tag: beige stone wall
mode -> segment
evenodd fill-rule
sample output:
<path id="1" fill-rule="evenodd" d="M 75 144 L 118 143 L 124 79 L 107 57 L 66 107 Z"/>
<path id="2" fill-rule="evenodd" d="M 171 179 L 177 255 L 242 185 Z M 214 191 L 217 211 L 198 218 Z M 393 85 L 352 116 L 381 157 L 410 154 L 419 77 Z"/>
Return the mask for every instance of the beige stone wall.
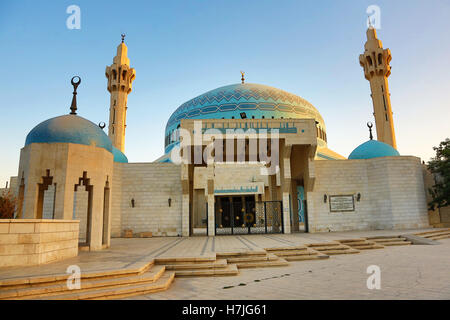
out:
<path id="1" fill-rule="evenodd" d="M 384 229 L 400 229 L 428 227 L 426 200 L 420 158 L 405 156 L 401 157 L 386 157 L 364 160 L 330 160 L 314 161 L 315 173 L 315 184 L 312 192 L 307 192 L 308 216 L 309 232 Z M 355 195 L 355 212 L 330 212 L 329 195 Z M 356 202 L 356 196 L 360 192 L 361 200 Z M 324 200 L 325 193 L 328 198 L 326 204 Z"/>
<path id="2" fill-rule="evenodd" d="M 0 221 L 0 267 L 23 266 L 43 264 L 77 256 L 78 252 L 78 221 L 72 220 L 17 219 L 5 219 Z"/>
<path id="3" fill-rule="evenodd" d="M 215 164 L 214 173 L 214 185 L 218 187 L 225 185 L 235 185 L 262 182 L 267 186 L 268 184 L 268 176 L 262 175 L 260 169 L 265 166 L 261 164 L 249 164 L 251 163 L 242 164 L 236 163 L 232 164 L 228 164 L 224 163 L 222 164 Z"/>
<path id="4" fill-rule="evenodd" d="M 181 167 L 170 163 L 131 163 L 127 164 L 115 163 L 114 168 L 112 198 L 112 237 L 119 237 L 123 235 L 123 231 L 127 229 L 132 229 L 134 234 L 142 232 L 151 232 L 155 236 L 176 236 L 181 235 L 181 200 L 182 196 L 181 183 Z M 136 200 L 134 209 L 131 204 L 131 199 Z M 169 207 L 168 200 L 171 197 L 171 207 Z"/>
<path id="5" fill-rule="evenodd" d="M 87 236 L 87 226 L 88 220 L 87 222 L 88 212 L 88 193 L 84 186 L 79 186 L 77 190 L 74 194 L 74 215 L 73 220 L 80 220 L 79 227 L 79 243 L 86 243 L 87 241 L 86 234 Z"/>
<path id="6" fill-rule="evenodd" d="M 38 184 L 43 182 L 43 177 L 47 175 L 47 169 L 52 178 L 52 185 L 56 184 L 56 198 L 54 195 L 54 205 L 51 204 L 51 191 L 44 201 L 44 208 L 54 207 L 54 219 L 73 220 L 74 200 L 74 187 L 78 184 L 86 171 L 86 179 L 92 187 L 92 215 L 90 220 L 91 230 L 89 242 L 90 250 L 100 250 L 109 244 L 110 223 L 108 217 L 104 218 L 104 191 L 107 184 L 113 189 L 110 181 L 113 174 L 113 155 L 108 151 L 99 147 L 67 143 L 33 143 L 21 149 L 21 153 L 18 173 L 19 177 L 23 176 L 25 183 L 22 214 L 19 218 L 31 219 L 39 218 L 38 211 L 40 207 L 38 203 Z M 42 218 L 50 216 L 43 211 Z M 16 195 L 20 186 L 16 183 Z"/>

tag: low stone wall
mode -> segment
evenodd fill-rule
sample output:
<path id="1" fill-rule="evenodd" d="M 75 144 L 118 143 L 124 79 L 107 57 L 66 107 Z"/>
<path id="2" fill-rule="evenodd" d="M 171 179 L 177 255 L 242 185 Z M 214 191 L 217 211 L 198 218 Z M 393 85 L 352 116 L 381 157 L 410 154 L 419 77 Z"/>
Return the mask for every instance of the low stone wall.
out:
<path id="1" fill-rule="evenodd" d="M 52 262 L 76 256 L 78 255 L 78 244 L 79 220 L 58 220 L 36 219 L 0 219 L 0 267 L 37 265 Z"/>

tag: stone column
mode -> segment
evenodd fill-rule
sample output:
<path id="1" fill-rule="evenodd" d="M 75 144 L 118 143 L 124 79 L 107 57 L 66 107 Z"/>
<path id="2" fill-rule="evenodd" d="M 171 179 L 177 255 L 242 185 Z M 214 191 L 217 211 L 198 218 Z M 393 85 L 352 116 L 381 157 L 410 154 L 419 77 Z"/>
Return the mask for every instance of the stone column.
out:
<path id="1" fill-rule="evenodd" d="M 103 183 L 98 179 L 91 179 L 90 182 L 92 186 L 92 189 L 89 196 L 90 213 L 91 217 L 89 239 L 90 250 L 93 251 L 102 249 L 103 237 L 103 218 L 104 196 L 104 181 Z"/>
<path id="2" fill-rule="evenodd" d="M 291 154 L 292 146 L 289 145 L 285 146 L 280 146 L 281 151 L 280 172 L 282 197 L 283 207 L 283 217 L 284 233 L 288 234 L 291 233 L 291 204 L 290 197 L 292 189 L 290 159 Z"/>
<path id="3" fill-rule="evenodd" d="M 208 204 L 208 236 L 214 236 L 215 234 L 215 199 L 214 194 L 208 194 L 207 198 Z"/>
<path id="4" fill-rule="evenodd" d="M 73 220 L 74 200 L 74 185 L 79 182 L 74 178 L 72 179 L 65 174 L 61 177 L 57 176 L 55 180 L 56 185 L 55 210 L 55 219 Z"/>
<path id="5" fill-rule="evenodd" d="M 181 164 L 181 173 L 182 195 L 182 222 L 181 220 L 182 228 L 182 236 L 189 236 L 190 234 L 190 180 L 189 170 L 190 172 L 189 164 Z"/>
<path id="6" fill-rule="evenodd" d="M 38 190 L 38 183 L 37 179 L 33 179 L 33 177 L 28 176 L 25 186 L 25 194 L 23 208 L 23 212 L 22 217 L 25 219 L 36 219 L 37 204 Z"/>
<path id="7" fill-rule="evenodd" d="M 206 189 L 207 194 L 208 212 L 208 236 L 214 236 L 215 234 L 215 206 L 214 199 L 215 201 L 214 192 L 214 163 L 208 163 L 207 168 L 207 191 Z"/>

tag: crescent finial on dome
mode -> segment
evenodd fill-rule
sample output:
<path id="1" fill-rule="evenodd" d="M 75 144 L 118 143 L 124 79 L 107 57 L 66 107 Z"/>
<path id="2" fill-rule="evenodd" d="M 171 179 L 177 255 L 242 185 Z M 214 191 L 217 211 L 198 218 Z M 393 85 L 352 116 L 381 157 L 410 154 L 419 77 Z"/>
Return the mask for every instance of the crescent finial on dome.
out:
<path id="1" fill-rule="evenodd" d="M 243 85 L 245 81 L 244 74 L 245 76 L 245 72 L 244 71 L 240 71 L 241 75 L 241 81 Z"/>
<path id="2" fill-rule="evenodd" d="M 370 140 L 373 140 L 373 136 L 372 131 L 373 124 L 372 122 L 368 122 L 367 125 L 369 129 L 370 137 L 369 135 Z"/>
<path id="3" fill-rule="evenodd" d="M 71 110 L 70 114 L 75 115 L 76 115 L 77 107 L 76 94 L 77 96 L 77 88 L 81 82 L 81 78 L 79 76 L 75 76 L 71 79 L 71 83 L 73 87 L 74 88 L 72 101 L 70 109 Z M 78 79 L 77 83 L 73 80 Z"/>

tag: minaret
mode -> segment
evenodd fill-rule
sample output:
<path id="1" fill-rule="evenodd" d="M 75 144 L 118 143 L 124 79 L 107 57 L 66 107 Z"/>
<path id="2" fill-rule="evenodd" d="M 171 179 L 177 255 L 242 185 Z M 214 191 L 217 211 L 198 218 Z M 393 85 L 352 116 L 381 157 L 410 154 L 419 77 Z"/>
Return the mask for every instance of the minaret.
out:
<path id="1" fill-rule="evenodd" d="M 365 52 L 359 56 L 360 65 L 364 68 L 364 76 L 370 83 L 371 95 L 373 103 L 374 113 L 377 135 L 377 140 L 390 145 L 396 149 L 396 141 L 393 120 L 388 82 L 388 78 L 391 72 L 390 62 L 392 58 L 391 53 L 389 49 L 383 49 L 382 43 L 377 37 L 376 30 L 370 25 L 367 31 L 367 40 L 365 44 Z"/>
<path id="2" fill-rule="evenodd" d="M 122 33 L 122 41 L 117 48 L 117 55 L 114 57 L 112 65 L 106 67 L 105 74 L 108 80 L 108 84 L 107 88 L 110 93 L 110 113 L 108 134 L 114 147 L 115 147 L 124 153 L 125 141 L 126 117 L 127 105 L 127 99 L 128 95 L 132 90 L 132 83 L 135 78 L 135 69 L 130 68 L 130 62 L 127 56 L 127 47 L 124 42 L 125 35 Z"/>

